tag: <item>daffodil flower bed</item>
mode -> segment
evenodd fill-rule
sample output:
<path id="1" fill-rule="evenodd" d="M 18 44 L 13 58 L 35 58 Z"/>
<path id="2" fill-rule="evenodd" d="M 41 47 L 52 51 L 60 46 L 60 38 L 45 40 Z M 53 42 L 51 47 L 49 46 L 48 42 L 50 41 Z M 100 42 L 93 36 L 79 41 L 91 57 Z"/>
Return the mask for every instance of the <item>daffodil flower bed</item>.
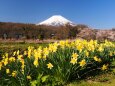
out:
<path id="1" fill-rule="evenodd" d="M 64 85 L 64 84 L 73 80 L 81 79 L 82 78 L 86 75 L 91 73 L 92 72 L 95 74 L 96 71 L 103 71 L 108 70 L 110 66 L 112 61 L 114 60 L 115 54 L 115 44 L 106 40 L 106 41 L 102 43 L 98 43 L 98 41 L 96 40 L 92 40 L 88 41 L 84 40 L 78 40 L 71 42 L 67 40 L 66 41 L 62 41 L 53 43 L 48 45 L 48 47 L 43 47 L 39 46 L 38 48 L 30 47 L 22 53 L 18 50 L 12 53 L 12 56 L 9 56 L 8 53 L 7 53 L 1 57 L 3 58 L 0 61 L 0 85 L 5 86 L 9 85 L 10 86 L 43 86 L 48 85 L 52 86 L 59 85 Z"/>

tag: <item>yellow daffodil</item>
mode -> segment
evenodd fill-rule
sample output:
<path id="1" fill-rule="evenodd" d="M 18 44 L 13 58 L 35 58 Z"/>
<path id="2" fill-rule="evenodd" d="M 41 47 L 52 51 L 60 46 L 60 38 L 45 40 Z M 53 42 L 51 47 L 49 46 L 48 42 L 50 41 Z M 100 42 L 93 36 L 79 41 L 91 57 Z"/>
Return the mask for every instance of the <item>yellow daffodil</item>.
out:
<path id="1" fill-rule="evenodd" d="M 69 44 L 69 40 L 66 40 L 65 42 L 65 46 L 70 47 Z"/>
<path id="2" fill-rule="evenodd" d="M 104 64 L 101 69 L 103 70 L 107 70 L 108 68 L 108 64 L 106 65 Z"/>
<path id="3" fill-rule="evenodd" d="M 35 48 L 30 46 L 28 48 L 27 54 L 28 58 L 30 58 L 33 50 Z"/>
<path id="4" fill-rule="evenodd" d="M 6 69 L 6 73 L 9 74 L 10 72 L 10 70 L 8 69 Z"/>
<path id="5" fill-rule="evenodd" d="M 28 80 L 31 80 L 31 76 L 29 74 L 27 77 Z"/>
<path id="6" fill-rule="evenodd" d="M 98 62 L 101 62 L 102 61 L 99 57 L 98 60 Z"/>
<path id="7" fill-rule="evenodd" d="M 34 56 L 37 60 L 39 56 L 38 57 L 39 53 L 35 50 L 34 51 Z"/>
<path id="8" fill-rule="evenodd" d="M 81 62 L 79 62 L 81 67 L 82 67 L 87 64 L 86 63 L 85 59 L 84 58 Z"/>
<path id="9" fill-rule="evenodd" d="M 76 53 L 73 53 L 72 55 L 73 59 L 74 57 L 76 60 L 79 55 Z"/>
<path id="10" fill-rule="evenodd" d="M 71 62 L 74 66 L 75 63 L 77 63 L 77 58 L 71 58 L 70 64 Z"/>
<path id="11" fill-rule="evenodd" d="M 14 53 L 13 51 L 13 56 L 17 55 L 16 54 L 16 50 Z"/>
<path id="12" fill-rule="evenodd" d="M 2 58 L 3 60 L 5 57 L 5 55 L 3 55 Z"/>
<path id="13" fill-rule="evenodd" d="M 78 49 L 80 53 L 83 49 L 84 48 L 82 44 L 78 44 L 80 45 L 76 45 L 77 51 Z"/>
<path id="14" fill-rule="evenodd" d="M 57 50 L 57 44 L 56 46 L 53 44 L 49 44 L 49 48 L 48 48 L 50 52 L 56 52 Z"/>
<path id="15" fill-rule="evenodd" d="M 9 60 L 10 62 L 14 62 L 16 60 L 15 57 L 10 57 Z"/>
<path id="16" fill-rule="evenodd" d="M 33 64 L 37 67 L 38 65 L 38 59 L 35 59 Z"/>
<path id="17" fill-rule="evenodd" d="M 17 71 L 13 71 L 12 73 L 12 77 L 16 77 Z"/>
<path id="18" fill-rule="evenodd" d="M 5 57 L 8 58 L 8 53 L 5 53 Z"/>
<path id="19" fill-rule="evenodd" d="M 17 56 L 18 60 L 21 60 L 23 56 L 24 55 L 19 55 Z"/>
<path id="20" fill-rule="evenodd" d="M 47 68 L 52 69 L 53 67 L 54 66 L 50 63 L 48 63 L 47 66 Z"/>
<path id="21" fill-rule="evenodd" d="M 4 61 L 4 62 L 5 67 L 8 63 L 8 58 L 5 58 Z"/>
<path id="22" fill-rule="evenodd" d="M 102 44 L 98 49 L 99 52 L 103 52 L 104 48 L 103 50 Z"/>
<path id="23" fill-rule="evenodd" d="M 24 70 L 25 64 L 24 59 L 21 59 L 20 61 L 22 65 L 21 66 L 22 71 L 24 72 Z"/>
<path id="24" fill-rule="evenodd" d="M 29 59 L 31 56 L 31 50 L 30 51 L 29 49 L 27 54 Z"/>
<path id="25" fill-rule="evenodd" d="M 101 59 L 99 58 L 96 57 L 98 56 L 94 56 L 94 60 L 98 62 L 101 62 Z"/>
<path id="26" fill-rule="evenodd" d="M 61 47 L 62 48 L 64 48 L 66 44 L 65 45 L 65 41 L 60 41 L 59 44 Z"/>
<path id="27" fill-rule="evenodd" d="M 20 52 L 20 51 L 18 49 L 17 54 L 18 56 Z"/>
<path id="28" fill-rule="evenodd" d="M 27 51 L 24 51 L 24 55 L 27 55 Z"/>
<path id="29" fill-rule="evenodd" d="M 43 58 L 46 59 L 47 55 L 48 57 L 49 51 L 47 47 L 45 48 L 43 48 Z"/>
<path id="30" fill-rule="evenodd" d="M 57 46 L 53 46 L 52 49 L 53 49 L 52 52 L 56 52 L 57 50 Z"/>
<path id="31" fill-rule="evenodd" d="M 48 55 L 49 53 L 49 51 L 47 47 L 43 49 L 43 54 Z"/>
<path id="32" fill-rule="evenodd" d="M 111 56 L 114 54 L 111 52 L 108 54 Z"/>
<path id="33" fill-rule="evenodd" d="M 89 52 L 87 51 L 85 51 L 85 55 L 88 57 L 89 56 Z"/>

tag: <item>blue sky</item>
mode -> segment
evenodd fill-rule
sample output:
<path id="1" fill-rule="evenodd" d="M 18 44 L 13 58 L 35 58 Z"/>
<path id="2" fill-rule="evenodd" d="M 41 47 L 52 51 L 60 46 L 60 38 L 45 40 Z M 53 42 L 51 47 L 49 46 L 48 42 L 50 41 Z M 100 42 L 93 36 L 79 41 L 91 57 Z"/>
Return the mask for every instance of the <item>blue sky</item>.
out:
<path id="1" fill-rule="evenodd" d="M 0 0 L 0 21 L 3 22 L 14 22 L 29 23 L 33 23 L 35 24 L 40 22 L 52 16 L 53 15 L 61 15 L 70 20 L 78 24 L 84 24 L 88 25 L 93 28 L 102 29 L 109 29 L 115 27 L 115 0 Z"/>

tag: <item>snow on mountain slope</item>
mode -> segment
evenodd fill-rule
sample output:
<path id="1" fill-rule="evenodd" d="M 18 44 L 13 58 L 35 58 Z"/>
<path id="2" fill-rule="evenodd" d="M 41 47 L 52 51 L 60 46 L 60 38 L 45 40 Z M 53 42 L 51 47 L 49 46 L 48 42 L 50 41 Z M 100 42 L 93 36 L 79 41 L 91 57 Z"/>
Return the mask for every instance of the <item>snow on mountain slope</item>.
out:
<path id="1" fill-rule="evenodd" d="M 63 26 L 67 24 L 71 25 L 73 25 L 71 26 L 76 25 L 70 21 L 69 20 L 65 18 L 60 15 L 55 15 L 42 22 L 37 24 L 38 25 L 42 25 L 55 26 Z"/>

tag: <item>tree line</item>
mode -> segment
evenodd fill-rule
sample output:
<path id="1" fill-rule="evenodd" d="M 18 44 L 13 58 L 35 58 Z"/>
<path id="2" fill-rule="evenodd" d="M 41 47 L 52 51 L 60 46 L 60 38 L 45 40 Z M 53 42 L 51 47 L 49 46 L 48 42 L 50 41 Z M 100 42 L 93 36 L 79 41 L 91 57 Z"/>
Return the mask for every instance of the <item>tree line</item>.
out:
<path id="1" fill-rule="evenodd" d="M 0 38 L 5 39 L 42 39 L 40 40 L 47 39 L 67 39 L 67 38 L 71 39 L 76 38 L 77 35 L 81 30 L 82 29 L 89 27 L 86 25 L 81 25 L 81 24 L 74 26 L 67 25 L 63 26 L 56 27 L 52 26 L 39 25 L 31 24 L 15 23 L 9 23 L 11 22 L 5 23 L 7 22 L 0 22 Z"/>

